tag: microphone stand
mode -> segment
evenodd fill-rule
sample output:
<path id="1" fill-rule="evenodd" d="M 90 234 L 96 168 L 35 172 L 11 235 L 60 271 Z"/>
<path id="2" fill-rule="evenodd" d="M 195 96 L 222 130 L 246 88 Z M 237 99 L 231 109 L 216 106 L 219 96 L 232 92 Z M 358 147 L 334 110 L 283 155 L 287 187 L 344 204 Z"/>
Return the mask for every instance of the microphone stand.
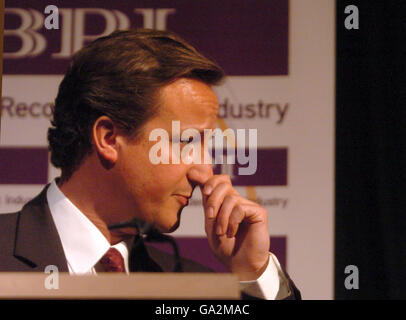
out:
<path id="1" fill-rule="evenodd" d="M 158 242 L 164 243 L 165 242 L 169 242 L 172 247 L 174 253 L 175 261 L 174 272 L 182 272 L 183 269 L 180 256 L 178 247 L 176 242 L 173 237 L 163 234 L 153 227 L 151 224 L 135 218 L 129 221 L 112 224 L 108 226 L 109 231 L 110 230 L 130 227 L 131 228 L 135 228 L 140 236 L 136 238 L 133 244 L 133 248 L 135 246 L 137 241 Z"/>

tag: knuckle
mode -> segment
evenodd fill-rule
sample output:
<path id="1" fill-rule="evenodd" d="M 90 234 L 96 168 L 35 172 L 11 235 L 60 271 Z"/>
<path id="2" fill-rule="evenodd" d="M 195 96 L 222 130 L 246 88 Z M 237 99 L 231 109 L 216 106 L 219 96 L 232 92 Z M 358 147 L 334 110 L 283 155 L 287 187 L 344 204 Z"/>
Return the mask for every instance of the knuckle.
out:
<path id="1" fill-rule="evenodd" d="M 243 212 L 243 206 L 239 203 L 237 204 L 236 204 L 235 208 L 239 213 Z"/>
<path id="2" fill-rule="evenodd" d="M 227 196 L 226 194 L 224 201 L 225 203 L 229 203 L 232 204 L 237 202 L 237 198 L 236 196 L 232 194 L 228 194 Z"/>
<path id="3" fill-rule="evenodd" d="M 223 181 L 219 183 L 219 187 L 220 186 L 223 188 L 229 188 L 229 184 L 227 182 Z"/>
<path id="4" fill-rule="evenodd" d="M 229 175 L 225 174 L 220 174 L 222 175 L 219 175 L 224 182 L 231 184 L 231 179 Z"/>
<path id="5" fill-rule="evenodd" d="M 244 209 L 239 203 L 236 207 L 236 210 L 239 217 L 243 217 L 244 215 Z"/>
<path id="6" fill-rule="evenodd" d="M 231 215 L 229 220 L 231 224 L 239 224 L 242 220 L 244 216 L 244 213 L 241 207 L 240 206 L 236 206 L 233 211 Z"/>
<path id="7" fill-rule="evenodd" d="M 232 215 L 231 216 L 229 220 L 230 225 L 233 225 L 234 226 L 238 224 L 240 220 L 239 218 L 240 217 L 234 214 Z"/>
<path id="8" fill-rule="evenodd" d="M 232 185 L 226 182 L 223 182 L 219 184 L 219 187 L 223 190 L 225 191 L 223 192 L 227 192 L 227 195 L 235 194 L 233 190 L 233 189 Z"/>
<path id="9" fill-rule="evenodd" d="M 268 213 L 266 209 L 267 208 L 265 208 L 261 206 L 259 206 L 258 209 L 259 214 L 265 217 L 269 216 L 268 215 Z"/>

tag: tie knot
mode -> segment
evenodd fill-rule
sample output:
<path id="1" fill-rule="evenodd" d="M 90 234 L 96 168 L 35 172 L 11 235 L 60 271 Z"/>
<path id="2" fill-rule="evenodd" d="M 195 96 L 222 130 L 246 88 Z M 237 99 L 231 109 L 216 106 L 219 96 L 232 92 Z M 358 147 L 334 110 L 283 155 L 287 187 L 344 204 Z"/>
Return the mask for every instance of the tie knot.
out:
<path id="1" fill-rule="evenodd" d="M 110 248 L 102 258 L 101 257 L 100 263 L 103 267 L 106 272 L 125 272 L 124 261 L 124 260 L 121 254 L 118 250 L 114 248 Z"/>

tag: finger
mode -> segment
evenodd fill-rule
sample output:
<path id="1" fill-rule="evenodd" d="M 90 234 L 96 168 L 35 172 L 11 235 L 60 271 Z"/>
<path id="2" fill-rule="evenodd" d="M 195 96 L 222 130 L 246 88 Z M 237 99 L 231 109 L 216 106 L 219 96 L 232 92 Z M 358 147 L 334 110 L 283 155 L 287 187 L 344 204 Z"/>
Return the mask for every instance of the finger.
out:
<path id="1" fill-rule="evenodd" d="M 212 193 L 215 188 L 221 183 L 226 183 L 232 186 L 231 180 L 229 176 L 230 175 L 223 174 L 221 175 L 215 175 L 208 179 L 204 185 L 202 192 L 203 195 L 208 196 Z"/>
<path id="2" fill-rule="evenodd" d="M 231 185 L 225 182 L 218 184 L 208 197 L 204 195 L 204 199 L 203 203 L 204 205 L 207 218 L 212 219 L 218 218 L 217 217 L 217 215 L 220 208 L 227 194 L 230 194 L 231 189 L 232 189 Z"/>
<path id="3" fill-rule="evenodd" d="M 212 165 L 198 165 L 200 166 L 195 166 L 190 169 L 187 173 L 187 178 L 191 181 L 198 185 L 202 188 L 207 181 L 212 177 L 213 177 L 213 170 L 211 166 Z"/>
<path id="4" fill-rule="evenodd" d="M 230 215 L 237 203 L 237 197 L 233 195 L 227 194 L 229 195 L 226 195 L 223 202 L 222 203 L 217 216 L 216 219 L 216 235 L 221 236 L 219 235 L 224 235 L 227 231 L 228 228 Z"/>
<path id="5" fill-rule="evenodd" d="M 226 234 L 228 238 L 235 237 L 241 224 L 244 223 L 250 224 L 263 223 L 267 225 L 267 212 L 257 205 L 238 203 L 233 209 L 229 217 L 228 225 Z"/>
<path id="6" fill-rule="evenodd" d="M 251 224 L 259 223 L 263 222 L 267 222 L 267 213 L 266 209 L 261 206 L 257 204 L 251 204 L 241 203 L 237 206 L 241 207 L 242 212 L 244 213 L 242 217 L 239 216 L 235 217 L 238 222 L 240 218 L 241 219 L 239 223 L 245 222 Z"/>
<path id="7" fill-rule="evenodd" d="M 245 214 L 241 205 L 235 205 L 230 215 L 228 223 L 227 233 L 227 237 L 230 238 L 235 237 L 238 231 L 239 226 L 242 221 L 244 220 Z"/>

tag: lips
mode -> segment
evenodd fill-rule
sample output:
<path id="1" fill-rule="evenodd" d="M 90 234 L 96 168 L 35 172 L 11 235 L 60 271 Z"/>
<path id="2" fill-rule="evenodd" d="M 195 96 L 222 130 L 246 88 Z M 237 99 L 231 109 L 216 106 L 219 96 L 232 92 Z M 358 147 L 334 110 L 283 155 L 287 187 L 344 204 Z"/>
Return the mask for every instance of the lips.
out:
<path id="1" fill-rule="evenodd" d="M 180 195 L 176 194 L 175 196 L 177 199 L 182 205 L 182 206 L 186 206 L 188 205 L 190 196 Z"/>

